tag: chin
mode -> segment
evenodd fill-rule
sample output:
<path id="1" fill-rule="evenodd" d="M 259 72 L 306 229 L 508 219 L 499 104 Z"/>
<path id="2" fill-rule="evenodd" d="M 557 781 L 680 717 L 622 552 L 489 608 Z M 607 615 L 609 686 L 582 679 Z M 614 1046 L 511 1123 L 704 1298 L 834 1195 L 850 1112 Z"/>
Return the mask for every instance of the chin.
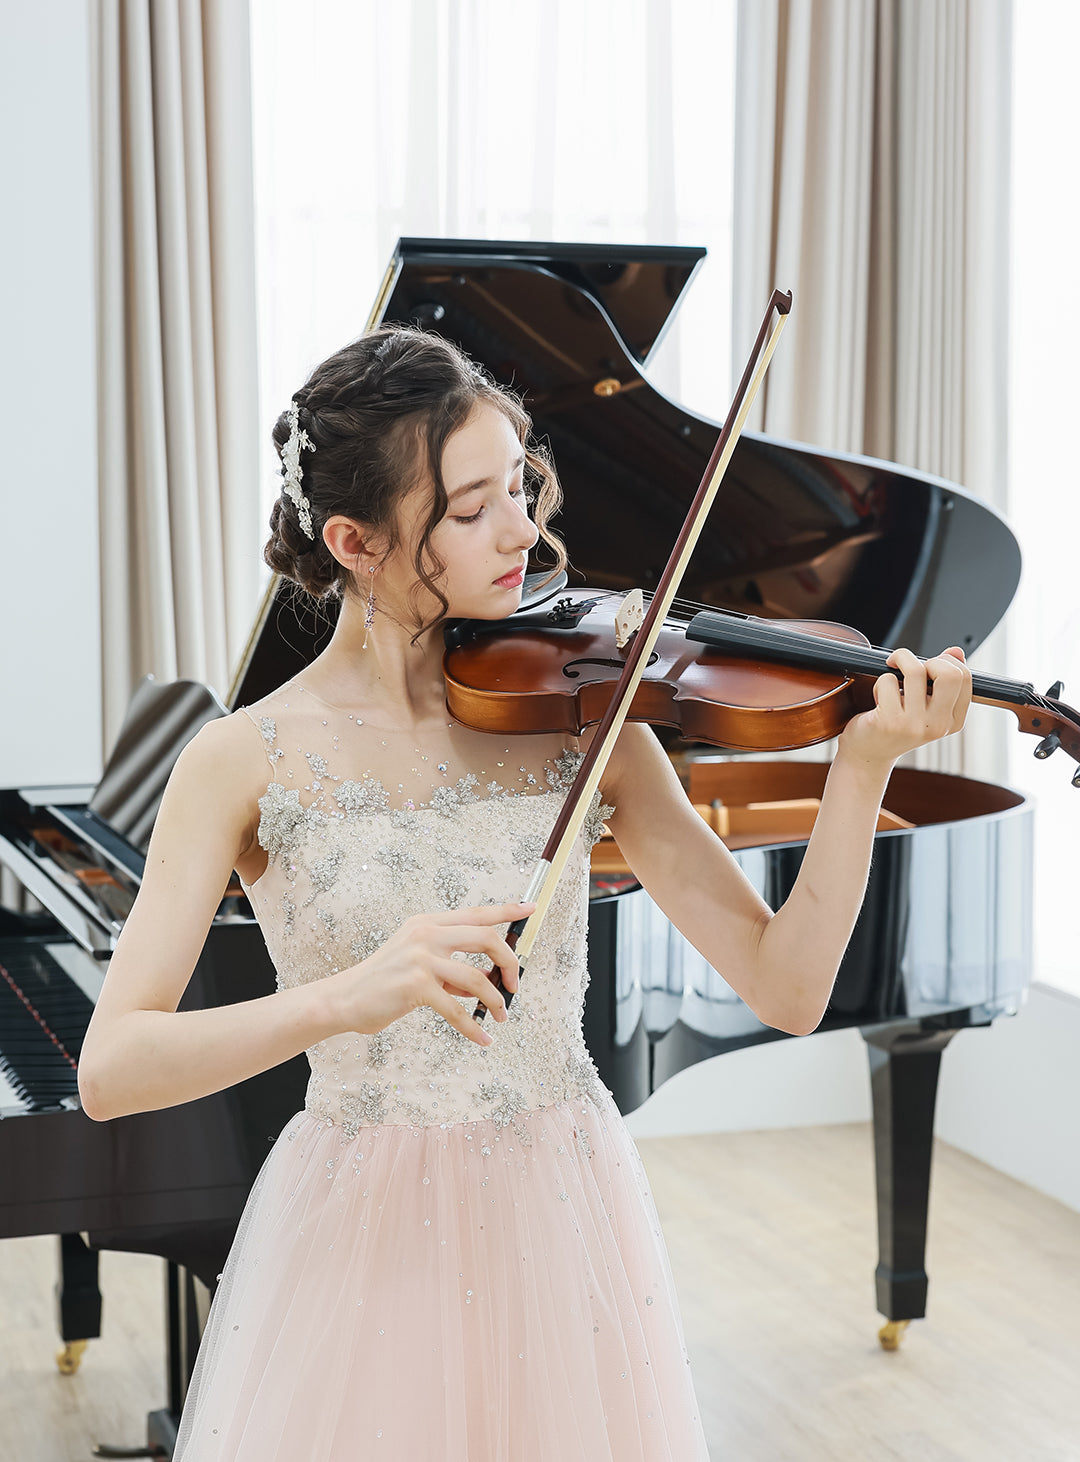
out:
<path id="1" fill-rule="evenodd" d="M 508 617 L 518 609 L 518 604 L 513 604 L 508 607 L 499 608 L 490 605 L 485 608 L 480 608 L 451 616 L 457 618 L 497 621 Z"/>
<path id="2" fill-rule="evenodd" d="M 462 619 L 497 620 L 505 618 L 516 611 L 519 606 L 523 585 L 512 591 L 500 590 L 492 586 L 489 593 L 474 595 L 471 599 L 457 603 L 453 602 L 447 612 L 447 618 Z"/>

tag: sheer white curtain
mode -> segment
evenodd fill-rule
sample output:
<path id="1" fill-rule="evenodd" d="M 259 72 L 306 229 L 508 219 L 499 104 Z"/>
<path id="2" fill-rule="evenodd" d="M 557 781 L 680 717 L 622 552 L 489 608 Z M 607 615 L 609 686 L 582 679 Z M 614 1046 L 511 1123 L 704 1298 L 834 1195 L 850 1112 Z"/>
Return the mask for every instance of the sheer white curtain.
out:
<path id="1" fill-rule="evenodd" d="M 734 61 L 734 0 L 411 0 L 260 0 L 252 12 L 264 485 L 267 511 L 278 490 L 268 428 L 312 365 L 361 331 L 398 235 L 550 240 L 705 244 L 710 254 L 655 362 L 654 382 L 689 406 L 722 417 L 729 388 L 731 191 Z"/>
<path id="2" fill-rule="evenodd" d="M 1080 41 L 1080 7 L 1072 0 L 1045 0 L 1018 6 L 1015 17 L 1013 170 L 1014 174 L 1009 518 L 1025 555 L 1021 583 L 1008 620 L 1009 673 L 1045 691 L 1054 680 L 1063 679 L 1065 700 L 1080 709 L 1080 604 L 1075 577 L 1080 544 L 1080 477 L 1076 465 L 1075 426 L 1080 389 L 1080 357 L 1068 322 L 1070 281 L 1074 278 L 1080 225 L 1080 199 L 1061 173 L 1080 136 L 1080 95 L 1073 72 Z M 1075 887 L 1080 834 L 1080 792 L 1068 785 L 1075 766 L 1059 753 L 1043 764 L 1033 760 L 1031 737 L 1011 737 L 1011 782 L 1036 798 L 1036 904 L 1037 976 L 1080 995 L 1080 906 Z"/>
<path id="3" fill-rule="evenodd" d="M 865 452 L 953 479 L 1001 509 L 1005 507 L 1008 331 L 1009 77 L 1011 4 L 1005 0 L 742 0 L 739 12 L 735 218 L 735 339 L 746 333 L 773 281 L 794 291 L 796 309 L 765 386 L 763 429 L 823 446 Z M 975 708 L 964 733 L 916 753 L 915 764 L 1004 780 L 1006 728 L 1000 714 Z M 974 658 L 975 665 L 1003 672 L 1003 639 L 994 635 Z"/>

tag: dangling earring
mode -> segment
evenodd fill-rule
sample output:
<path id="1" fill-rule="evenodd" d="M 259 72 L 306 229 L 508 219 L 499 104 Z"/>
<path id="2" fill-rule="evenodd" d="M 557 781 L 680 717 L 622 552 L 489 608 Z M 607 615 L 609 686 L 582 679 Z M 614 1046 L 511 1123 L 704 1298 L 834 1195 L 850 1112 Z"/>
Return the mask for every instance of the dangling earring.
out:
<path id="1" fill-rule="evenodd" d="M 374 574 L 376 570 L 373 565 L 369 570 L 371 578 L 365 617 L 365 637 L 362 648 L 366 649 L 368 645 L 368 634 L 373 623 L 375 610 L 375 601 L 373 591 Z"/>

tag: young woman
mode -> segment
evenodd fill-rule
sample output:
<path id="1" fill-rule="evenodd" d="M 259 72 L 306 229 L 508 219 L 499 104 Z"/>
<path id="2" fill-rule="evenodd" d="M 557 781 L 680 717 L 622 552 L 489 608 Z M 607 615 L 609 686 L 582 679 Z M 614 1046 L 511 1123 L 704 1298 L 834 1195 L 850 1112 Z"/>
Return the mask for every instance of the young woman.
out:
<path id="1" fill-rule="evenodd" d="M 177 1462 L 428 1462 L 687 1462 L 708 1457 L 665 1246 L 641 1160 L 583 1042 L 589 847 L 606 819 L 632 869 L 666 914 L 765 1022 L 797 1035 L 819 1024 L 863 895 L 878 808 L 892 763 L 903 752 L 961 728 L 972 684 L 959 648 L 925 662 L 900 649 L 875 689 L 877 706 L 844 729 L 798 880 L 786 904 L 773 914 L 690 803 L 650 729 L 627 725 L 521 982 L 504 935 L 581 755 L 573 737 L 484 735 L 457 723 L 444 707 L 440 624 L 447 616 L 498 619 L 517 607 L 527 556 L 540 537 L 560 551 L 546 523 L 560 495 L 552 466 L 530 441 L 527 414 L 447 341 L 409 328 L 373 330 L 317 368 L 274 428 L 285 481 L 272 515 L 266 562 L 313 594 L 342 598 L 332 641 L 300 674 L 261 701 L 204 727 L 178 758 L 155 824 L 143 885 L 119 942 L 84 1045 L 79 1091 L 97 1121 L 216 1093 L 306 1050 L 312 1068 L 305 1106 L 285 1127 L 256 1178 L 214 1299 L 180 1429 Z M 238 869 L 278 972 L 277 993 L 232 1007 L 176 1012 L 232 868 Z M 495 965 L 515 997 L 508 1012 L 487 971 Z M 478 996 L 493 1018 L 470 1018 Z"/>

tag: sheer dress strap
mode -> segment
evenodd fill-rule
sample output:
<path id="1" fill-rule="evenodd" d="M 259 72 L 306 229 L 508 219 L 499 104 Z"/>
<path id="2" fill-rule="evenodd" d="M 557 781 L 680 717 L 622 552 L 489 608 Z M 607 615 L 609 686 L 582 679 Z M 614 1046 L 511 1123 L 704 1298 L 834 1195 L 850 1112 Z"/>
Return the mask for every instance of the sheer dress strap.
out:
<path id="1" fill-rule="evenodd" d="M 236 709 L 242 712 L 258 733 L 268 762 L 273 774 L 273 780 L 277 782 L 277 765 L 285 751 L 277 744 L 277 730 L 275 718 L 264 714 L 257 715 L 250 707 L 242 706 Z"/>

